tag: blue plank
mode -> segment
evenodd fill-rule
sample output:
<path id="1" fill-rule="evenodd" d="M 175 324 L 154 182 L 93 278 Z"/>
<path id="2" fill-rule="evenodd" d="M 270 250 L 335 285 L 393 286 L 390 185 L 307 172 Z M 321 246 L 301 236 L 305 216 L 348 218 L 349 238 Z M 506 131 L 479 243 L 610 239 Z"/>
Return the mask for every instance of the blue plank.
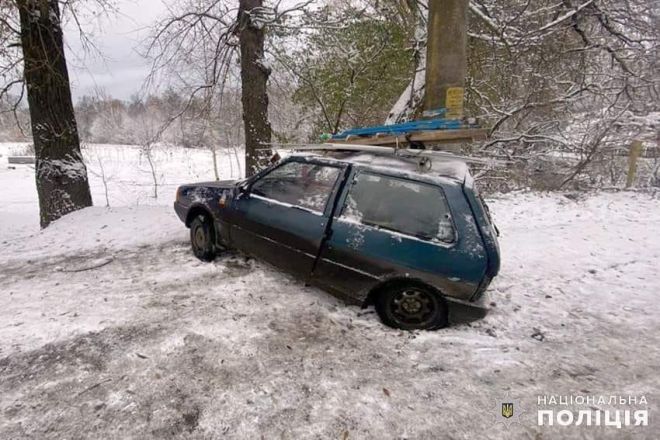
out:
<path id="1" fill-rule="evenodd" d="M 403 135 L 420 131 L 443 130 L 448 130 L 466 128 L 472 128 L 472 126 L 466 124 L 460 120 L 439 118 L 435 119 L 410 121 L 403 123 L 388 125 L 383 125 L 359 128 L 350 129 L 334 135 L 333 134 L 332 139 L 344 139 L 349 136 L 369 136 L 378 134 Z"/>

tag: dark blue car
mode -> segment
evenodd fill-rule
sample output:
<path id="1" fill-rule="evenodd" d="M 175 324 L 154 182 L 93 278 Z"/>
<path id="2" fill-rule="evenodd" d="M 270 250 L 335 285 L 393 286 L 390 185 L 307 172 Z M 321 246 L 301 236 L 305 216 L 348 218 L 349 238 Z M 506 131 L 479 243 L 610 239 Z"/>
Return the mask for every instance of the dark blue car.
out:
<path id="1" fill-rule="evenodd" d="M 434 160 L 431 169 L 416 158 L 360 152 L 334 152 L 330 154 L 294 154 L 247 180 L 200 183 L 180 186 L 173 208 L 189 228 L 193 252 L 200 259 L 210 262 L 221 248 L 233 248 L 268 262 L 353 303 L 374 306 L 384 324 L 404 329 L 435 329 L 448 325 L 448 310 L 458 304 L 482 308 L 484 292 L 499 269 L 500 261 L 496 232 L 484 203 L 478 195 L 466 163 L 454 160 Z"/>

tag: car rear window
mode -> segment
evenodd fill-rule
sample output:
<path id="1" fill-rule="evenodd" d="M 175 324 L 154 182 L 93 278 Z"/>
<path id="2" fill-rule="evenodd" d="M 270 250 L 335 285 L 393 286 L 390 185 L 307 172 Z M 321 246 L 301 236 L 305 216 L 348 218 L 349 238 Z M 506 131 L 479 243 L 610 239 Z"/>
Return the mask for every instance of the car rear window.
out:
<path id="1" fill-rule="evenodd" d="M 340 218 L 413 236 L 422 239 L 449 243 L 455 241 L 455 232 L 450 212 L 446 198 L 441 188 L 430 184 L 365 172 L 359 172 L 355 178 L 350 189 Z"/>

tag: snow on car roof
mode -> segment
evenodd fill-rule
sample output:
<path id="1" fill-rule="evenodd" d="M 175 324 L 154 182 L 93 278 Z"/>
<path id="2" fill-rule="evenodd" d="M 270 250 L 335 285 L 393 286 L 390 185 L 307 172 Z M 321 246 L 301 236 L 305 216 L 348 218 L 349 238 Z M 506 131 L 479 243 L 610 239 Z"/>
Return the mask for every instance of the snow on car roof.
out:
<path id="1" fill-rule="evenodd" d="M 457 180 L 462 182 L 469 173 L 469 169 L 466 163 L 460 159 L 448 158 L 439 158 L 431 157 L 432 165 L 430 170 L 426 171 L 420 170 L 418 158 L 407 156 L 400 156 L 379 154 L 367 152 L 356 152 L 332 151 L 324 154 L 307 152 L 301 153 L 294 153 L 293 155 L 299 157 L 316 157 L 327 158 L 355 164 L 407 173 L 432 177 L 442 177 Z"/>

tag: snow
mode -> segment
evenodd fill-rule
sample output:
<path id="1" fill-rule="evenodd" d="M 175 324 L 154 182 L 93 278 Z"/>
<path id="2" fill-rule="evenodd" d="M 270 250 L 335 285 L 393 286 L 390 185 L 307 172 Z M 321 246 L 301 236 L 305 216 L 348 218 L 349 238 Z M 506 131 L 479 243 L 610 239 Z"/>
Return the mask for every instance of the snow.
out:
<path id="1" fill-rule="evenodd" d="M 403 92 L 399 97 L 391 109 L 385 122 L 385 125 L 392 125 L 403 121 L 410 118 L 417 104 L 421 101 L 425 87 L 426 57 L 426 50 L 422 50 L 418 64 L 414 76 Z"/>
<path id="2" fill-rule="evenodd" d="M 186 230 L 171 210 L 174 192 L 152 201 L 137 183 L 146 182 L 135 154 L 127 147 L 101 147 L 103 155 L 126 158 L 116 172 L 131 183 L 111 189 L 111 209 L 97 206 L 70 214 L 38 233 L 33 172 L 28 165 L 0 169 L 0 332 L 0 438 L 421 438 L 655 438 L 660 407 L 660 320 L 656 290 L 660 280 L 660 205 L 657 195 L 629 192 L 582 194 L 514 193 L 488 200 L 501 234 L 502 270 L 488 291 L 493 310 L 485 319 L 459 322 L 437 332 L 402 332 L 382 326 L 373 311 L 350 306 L 271 267 L 229 252 L 209 264 L 197 261 L 190 253 Z M 649 427 L 536 426 L 537 395 L 560 395 L 646 395 L 650 417 Z M 191 159 L 162 165 L 164 183 L 209 179 L 210 158 L 171 149 L 172 157 Z M 507 394 L 520 403 L 520 423 L 498 424 L 493 402 Z M 96 181 L 94 193 L 98 205 L 101 192 Z"/>
<path id="3" fill-rule="evenodd" d="M 76 180 L 83 178 L 86 174 L 86 167 L 79 160 L 69 156 L 63 160 L 58 160 L 54 159 L 48 161 L 40 162 L 38 172 L 44 178 L 53 179 L 61 176 L 65 176 L 69 179 Z"/>
<path id="4" fill-rule="evenodd" d="M 154 186 L 152 174 L 144 150 L 138 146 L 93 144 L 83 146 L 83 154 L 86 164 L 94 206 L 106 206 L 105 180 L 108 192 L 107 201 L 111 207 L 157 205 L 171 207 L 177 186 L 184 183 L 214 179 L 211 151 L 178 148 L 165 145 L 154 147 L 149 151 L 155 167 L 159 198 L 154 198 Z M 0 143 L 0 184 L 2 195 L 0 206 L 0 242 L 19 238 L 40 230 L 34 176 L 34 166 L 18 165 L 7 165 L 7 156 L 23 155 L 27 144 L 23 143 Z M 218 152 L 220 179 L 237 179 L 243 175 L 234 157 Z"/>
<path id="5" fill-rule="evenodd" d="M 370 153 L 359 153 L 347 157 L 351 162 L 368 164 L 375 169 L 390 170 L 394 169 L 402 173 L 417 177 L 420 171 L 419 161 L 411 155 L 401 156 L 386 156 Z M 462 183 L 468 171 L 467 163 L 458 160 L 445 157 L 429 157 L 432 163 L 430 171 L 424 173 L 425 176 L 430 175 L 437 181 L 455 184 L 452 179 L 458 180 Z M 424 156 L 419 156 L 420 159 Z"/>
<path id="6" fill-rule="evenodd" d="M 2 242 L 4 257 L 1 261 L 11 261 L 16 258 L 20 261 L 89 252 L 113 252 L 131 246 L 157 245 L 171 241 L 174 236 L 182 240 L 186 238 L 185 229 L 181 229 L 181 221 L 175 216 L 171 206 L 133 206 L 117 208 L 94 207 L 72 213 L 42 231 L 23 237 L 19 240 L 7 240 Z"/>
<path id="7" fill-rule="evenodd" d="M 322 216 L 323 214 L 322 212 L 308 208 L 299 205 L 295 205 L 277 200 L 270 198 L 264 197 L 257 194 L 252 193 L 250 196 L 256 199 L 265 201 L 269 203 L 277 205 L 288 208 L 292 208 L 299 209 L 304 211 L 318 216 Z"/>
<path id="8" fill-rule="evenodd" d="M 542 32 L 553 27 L 578 13 L 580 11 L 593 3 L 593 0 L 588 0 L 575 8 L 574 10 L 568 12 L 557 18 L 551 22 L 541 27 L 538 32 Z"/>

